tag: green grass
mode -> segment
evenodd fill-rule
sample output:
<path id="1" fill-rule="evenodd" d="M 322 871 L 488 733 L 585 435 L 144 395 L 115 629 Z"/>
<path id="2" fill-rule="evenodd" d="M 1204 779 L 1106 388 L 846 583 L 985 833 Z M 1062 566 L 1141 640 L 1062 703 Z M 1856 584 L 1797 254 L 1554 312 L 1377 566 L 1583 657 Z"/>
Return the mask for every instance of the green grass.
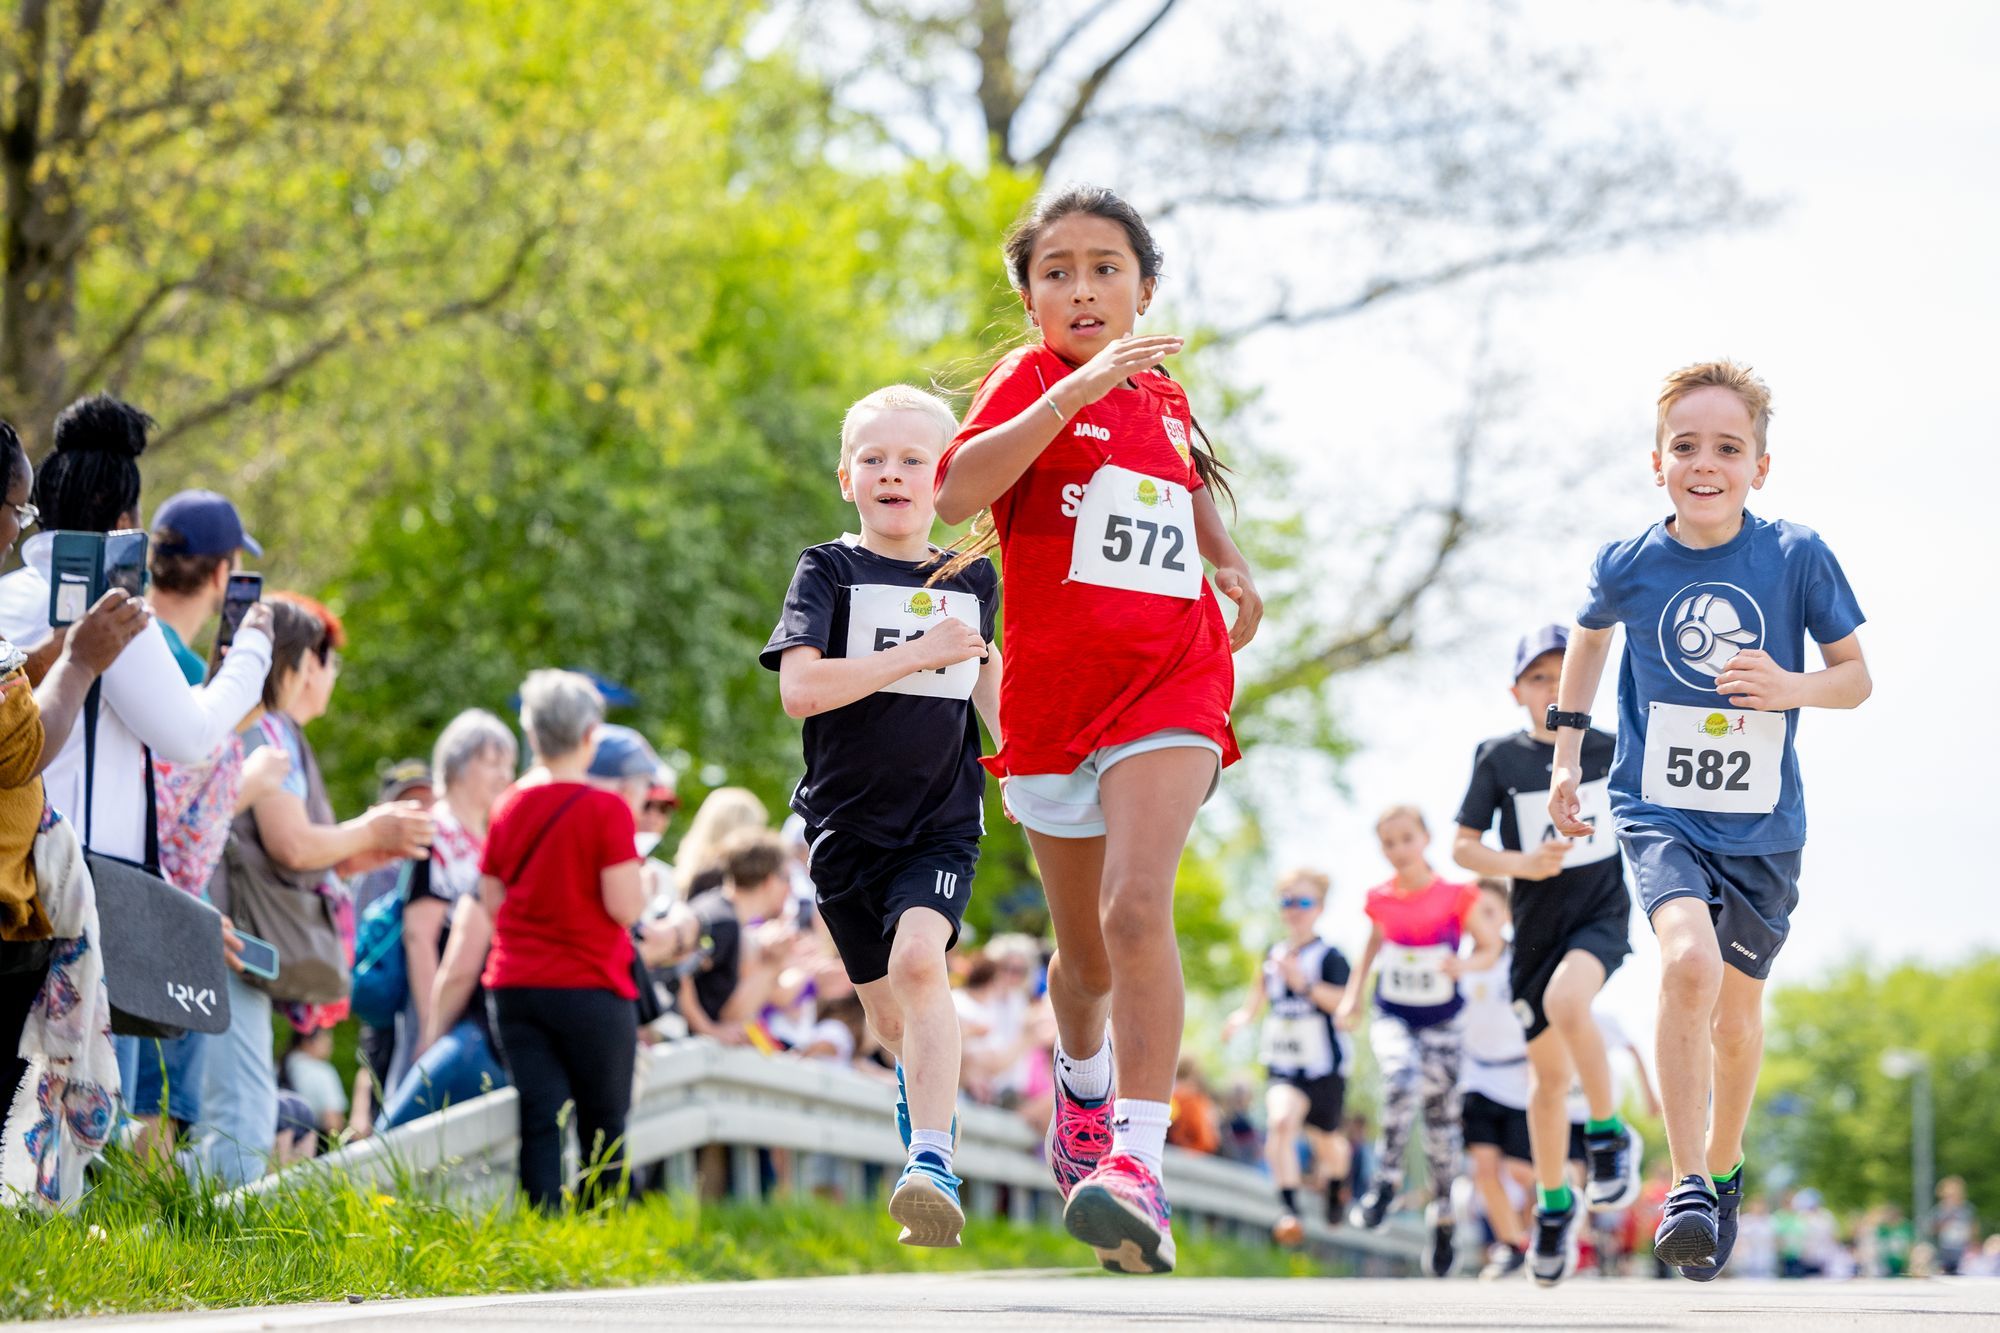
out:
<path id="1" fill-rule="evenodd" d="M 652 1196 L 642 1203 L 547 1220 L 519 1209 L 457 1209 L 412 1187 L 379 1194 L 325 1179 L 240 1207 L 225 1206 L 174 1177 L 146 1173 L 127 1159 L 113 1159 L 78 1210 L 58 1217 L 0 1212 L 0 1320 L 365 1298 L 379 1299 L 834 1274 L 1089 1266 L 1090 1254 L 1057 1230 L 974 1219 L 959 1250 L 915 1250 L 896 1243 L 896 1228 L 879 1206 L 856 1207 L 809 1200 L 699 1207 L 685 1199 Z M 1312 1260 L 1263 1246 L 1180 1237 L 1181 1272 L 1198 1275 L 1289 1276 L 1322 1272 Z"/>

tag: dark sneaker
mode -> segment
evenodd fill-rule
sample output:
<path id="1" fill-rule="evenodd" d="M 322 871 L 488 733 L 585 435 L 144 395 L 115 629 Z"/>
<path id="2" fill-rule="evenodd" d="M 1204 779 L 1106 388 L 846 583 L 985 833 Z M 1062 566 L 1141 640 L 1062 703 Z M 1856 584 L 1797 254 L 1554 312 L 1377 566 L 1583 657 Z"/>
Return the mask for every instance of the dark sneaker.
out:
<path id="1" fill-rule="evenodd" d="M 1518 1272 L 1526 1265 L 1526 1255 L 1524 1250 L 1497 1241 L 1487 1250 L 1487 1262 L 1478 1275 L 1481 1281 L 1496 1281 L 1509 1277 Z"/>
<path id="2" fill-rule="evenodd" d="M 1678 1266 L 1681 1276 L 1700 1282 L 1712 1281 L 1717 1278 L 1732 1254 L 1738 1231 L 1738 1216 L 1743 1196 L 1744 1168 L 1740 1167 L 1730 1181 L 1716 1186 L 1717 1200 L 1716 1216 L 1717 1226 L 1717 1239 L 1714 1256 L 1708 1264 L 1685 1264 Z"/>
<path id="3" fill-rule="evenodd" d="M 1399 1183 L 1379 1177 L 1371 1183 L 1367 1192 L 1351 1206 L 1348 1218 L 1350 1225 L 1366 1230 L 1377 1229 L 1382 1225 L 1398 1191 Z"/>
<path id="4" fill-rule="evenodd" d="M 1540 1286 L 1553 1286 L 1573 1274 L 1577 1268 L 1579 1250 L 1576 1227 L 1581 1209 L 1580 1201 L 1573 1196 L 1569 1207 L 1558 1212 L 1547 1211 L 1538 1204 L 1534 1212 L 1534 1231 L 1528 1264 L 1533 1278 Z"/>
<path id="5" fill-rule="evenodd" d="M 1639 1191 L 1642 1141 L 1636 1131 L 1627 1125 L 1621 1133 L 1587 1135 L 1585 1141 L 1589 1178 L 1585 1191 L 1586 1204 L 1590 1211 L 1612 1211 L 1626 1207 L 1636 1199 Z"/>
<path id="6" fill-rule="evenodd" d="M 1443 1201 L 1434 1199 L 1426 1206 L 1426 1221 L 1429 1239 L 1424 1258 L 1424 1266 L 1427 1274 L 1436 1278 L 1449 1277 L 1456 1263 L 1455 1226 L 1449 1205 Z"/>
<path id="7" fill-rule="evenodd" d="M 1657 1260 L 1672 1267 L 1714 1264 L 1719 1239 L 1718 1200 L 1711 1178 L 1705 1174 L 1684 1176 L 1667 1195 L 1654 1240 L 1654 1253 Z"/>

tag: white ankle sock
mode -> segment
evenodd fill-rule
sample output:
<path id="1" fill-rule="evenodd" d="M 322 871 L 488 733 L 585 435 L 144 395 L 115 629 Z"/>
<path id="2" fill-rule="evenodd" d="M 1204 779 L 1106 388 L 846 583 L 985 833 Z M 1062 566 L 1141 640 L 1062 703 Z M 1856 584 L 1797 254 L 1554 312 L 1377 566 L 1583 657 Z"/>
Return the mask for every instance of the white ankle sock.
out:
<path id="1" fill-rule="evenodd" d="M 1108 1041 L 1101 1040 L 1095 1053 L 1079 1061 L 1066 1053 L 1058 1041 L 1054 1054 L 1056 1069 L 1070 1095 L 1078 1100 L 1099 1101 L 1111 1094 L 1113 1069 Z"/>
<path id="2" fill-rule="evenodd" d="M 1170 1119 L 1170 1104 L 1163 1102 L 1118 1098 L 1114 1104 L 1112 1124 L 1113 1130 L 1112 1152 L 1128 1154 L 1138 1159 L 1158 1178 L 1162 1175 L 1165 1138 Z"/>
<path id="3" fill-rule="evenodd" d="M 949 1131 L 912 1130 L 910 1152 L 913 1158 L 917 1152 L 928 1152 L 940 1158 L 946 1170 L 950 1170 L 953 1162 L 954 1150 L 952 1136 Z"/>

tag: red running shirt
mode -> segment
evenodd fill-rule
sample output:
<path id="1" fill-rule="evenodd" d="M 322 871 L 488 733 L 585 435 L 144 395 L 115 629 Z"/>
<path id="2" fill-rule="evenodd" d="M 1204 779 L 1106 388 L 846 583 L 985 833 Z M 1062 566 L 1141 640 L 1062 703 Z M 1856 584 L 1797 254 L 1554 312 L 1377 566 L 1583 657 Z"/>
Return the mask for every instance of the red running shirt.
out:
<path id="1" fill-rule="evenodd" d="M 1067 774 L 1094 751 L 1170 728 L 1189 728 L 1218 742 L 1227 765 L 1240 757 L 1228 720 L 1234 691 L 1233 665 L 1222 610 L 1205 580 L 1199 598 L 1189 599 L 1069 581 L 1077 502 L 1098 468 L 1108 463 L 1199 489 L 1186 444 L 1193 439 L 1191 414 L 1182 388 L 1164 374 L 1146 373 L 1077 413 L 1014 485 L 991 504 L 1001 550 L 1006 664 L 1001 696 L 1002 750 L 983 762 L 996 775 Z M 1011 352 L 985 378 L 959 434 L 938 463 L 941 484 L 963 442 L 1013 419 L 1074 369 L 1040 343 Z"/>
<path id="2" fill-rule="evenodd" d="M 600 875 L 605 868 L 637 860 L 633 811 L 622 797 L 604 790 L 560 782 L 510 788 L 495 806 L 480 865 L 481 873 L 500 879 L 506 887 L 482 979 L 488 989 L 523 987 L 608 990 L 635 999 L 630 936 L 603 908 Z"/>
<path id="3" fill-rule="evenodd" d="M 1386 943 L 1410 947 L 1445 945 L 1457 948 L 1464 924 L 1478 900 L 1476 884 L 1451 882 L 1435 877 L 1429 886 L 1413 894 L 1399 893 L 1393 878 L 1367 891 L 1364 914 L 1381 928 Z"/>

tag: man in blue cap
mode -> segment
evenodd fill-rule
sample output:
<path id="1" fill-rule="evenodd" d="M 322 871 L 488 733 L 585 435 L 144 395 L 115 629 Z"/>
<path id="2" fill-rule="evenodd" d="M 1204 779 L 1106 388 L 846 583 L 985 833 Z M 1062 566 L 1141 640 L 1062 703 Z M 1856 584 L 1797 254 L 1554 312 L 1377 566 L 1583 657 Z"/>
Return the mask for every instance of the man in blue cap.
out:
<path id="1" fill-rule="evenodd" d="M 155 514 L 150 537 L 151 590 L 148 599 L 172 650 L 190 685 L 200 685 L 206 677 L 207 663 L 187 647 L 222 609 L 230 574 L 239 568 L 243 551 L 261 557 L 263 548 L 247 533 L 231 501 L 213 491 L 188 490 L 170 497 Z"/>
<path id="2" fill-rule="evenodd" d="M 1641 1144 L 1617 1114 L 1611 1070 L 1590 1003 L 1629 952 L 1630 901 L 1610 814 L 1608 781 L 1617 745 L 1613 735 L 1591 728 L 1583 740 L 1581 797 L 1592 836 L 1570 840 L 1554 831 L 1547 808 L 1557 738 L 1548 718 L 1558 688 L 1569 633 L 1560 625 L 1545 625 L 1522 637 L 1515 650 L 1512 697 L 1528 714 L 1528 728 L 1480 744 L 1458 816 L 1453 858 L 1468 871 L 1510 879 L 1515 948 L 1508 979 L 1514 1011 L 1527 1037 L 1530 1081 L 1529 1130 L 1538 1191 L 1532 1249 L 1526 1260 L 1537 1283 L 1553 1285 L 1575 1269 L 1577 1224 L 1583 1212 L 1623 1208 L 1637 1196 Z M 1582 1199 L 1574 1196 L 1569 1181 L 1570 1125 L 1565 1101 L 1573 1079 L 1580 1082 L 1590 1107 L 1584 1137 L 1588 1176 Z M 1482 836 L 1497 824 L 1500 848 L 1487 845 Z"/>

